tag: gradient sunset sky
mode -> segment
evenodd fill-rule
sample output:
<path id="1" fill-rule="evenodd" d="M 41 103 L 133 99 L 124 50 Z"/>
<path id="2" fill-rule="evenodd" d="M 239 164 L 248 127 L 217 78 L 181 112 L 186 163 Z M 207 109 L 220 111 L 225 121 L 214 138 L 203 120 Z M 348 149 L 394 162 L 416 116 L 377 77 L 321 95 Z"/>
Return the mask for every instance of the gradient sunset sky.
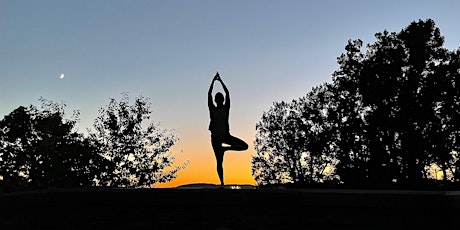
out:
<path id="1" fill-rule="evenodd" d="M 229 89 L 231 97 L 230 126 L 232 134 L 245 140 L 249 145 L 249 150 L 242 152 L 227 152 L 224 162 L 226 184 L 256 184 L 251 174 L 251 155 L 255 154 L 253 147 L 256 124 L 274 101 L 288 101 L 303 96 L 314 86 L 331 80 L 331 76 L 338 66 L 336 61 L 349 39 L 362 39 L 365 44 L 375 42 L 374 33 L 385 31 L 399 31 L 415 20 L 432 18 L 445 38 L 445 47 L 451 50 L 460 48 L 460 1 L 400 1 L 306 1 L 238 1 L 197 0 L 169 1 L 85 0 L 81 1 L 49 0 L 0 0 L 0 120 L 18 106 L 39 105 L 39 97 L 67 104 L 67 111 L 80 110 L 79 132 L 85 133 L 98 115 L 98 108 L 106 106 L 110 98 L 121 99 L 121 92 L 129 92 L 131 100 L 140 94 L 151 99 L 154 122 L 160 122 L 162 128 L 173 129 L 180 139 L 172 149 L 177 155 L 177 164 L 189 160 L 190 164 L 171 182 L 157 185 L 160 187 L 170 187 L 191 183 L 219 183 L 208 128 L 207 90 L 217 70 Z M 221 89 L 217 83 L 216 92 Z"/>

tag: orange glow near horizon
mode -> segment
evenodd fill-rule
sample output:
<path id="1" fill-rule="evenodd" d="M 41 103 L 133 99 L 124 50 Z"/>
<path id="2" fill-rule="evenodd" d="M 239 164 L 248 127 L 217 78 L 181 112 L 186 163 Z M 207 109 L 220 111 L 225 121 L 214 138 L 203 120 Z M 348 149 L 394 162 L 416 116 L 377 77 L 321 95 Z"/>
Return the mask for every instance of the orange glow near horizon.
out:
<path id="1" fill-rule="evenodd" d="M 170 188 L 182 185 L 198 183 L 220 184 L 216 169 L 216 163 L 213 150 L 208 139 L 208 142 L 200 146 L 191 146 L 180 154 L 175 154 L 176 156 L 175 164 L 179 165 L 189 160 L 189 164 L 183 169 L 179 171 L 176 178 L 169 182 L 156 184 L 155 188 Z M 246 184 L 255 185 L 256 183 L 251 173 L 251 157 L 256 154 L 252 146 L 252 142 L 245 139 L 249 146 L 249 149 L 245 151 L 229 151 L 225 153 L 224 160 L 224 178 L 225 184 Z M 174 147 L 170 150 L 174 153 L 178 153 L 178 147 Z"/>

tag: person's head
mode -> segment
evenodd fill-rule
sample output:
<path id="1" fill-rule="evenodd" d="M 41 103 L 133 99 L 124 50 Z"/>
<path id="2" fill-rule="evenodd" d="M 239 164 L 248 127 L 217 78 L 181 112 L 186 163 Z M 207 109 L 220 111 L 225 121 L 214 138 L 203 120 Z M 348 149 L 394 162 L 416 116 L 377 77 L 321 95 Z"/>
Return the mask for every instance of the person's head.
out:
<path id="1" fill-rule="evenodd" d="M 214 98 L 215 103 L 216 101 L 217 106 L 223 105 L 224 101 L 224 97 L 222 93 L 220 92 L 216 93 L 216 94 Z"/>

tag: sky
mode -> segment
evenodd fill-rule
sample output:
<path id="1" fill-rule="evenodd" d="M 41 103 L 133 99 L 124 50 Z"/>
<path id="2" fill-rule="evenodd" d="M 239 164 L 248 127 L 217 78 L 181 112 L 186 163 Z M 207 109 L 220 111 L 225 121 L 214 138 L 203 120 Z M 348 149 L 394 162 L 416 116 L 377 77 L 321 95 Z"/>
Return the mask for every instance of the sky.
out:
<path id="1" fill-rule="evenodd" d="M 289 101 L 304 96 L 312 87 L 332 80 L 332 73 L 338 68 L 337 61 L 349 39 L 361 39 L 366 44 L 375 42 L 374 33 L 385 31 L 398 32 L 413 21 L 433 19 L 445 38 L 445 48 L 452 50 L 460 48 L 460 2 L 439 0 L 337 1 L 304 1 L 238 0 L 233 1 L 203 0 L 190 1 L 116 0 L 85 0 L 79 1 L 53 0 L 0 0 L 0 120 L 19 106 L 38 105 L 40 97 L 67 105 L 67 111 L 80 110 L 80 121 L 77 126 L 79 132 L 85 133 L 92 125 L 100 107 L 105 107 L 111 98 L 121 99 L 121 93 L 128 92 L 131 100 L 140 95 L 148 98 L 152 104 L 152 122 L 159 122 L 161 128 L 174 130 L 179 140 L 172 149 L 178 165 L 189 160 L 189 165 L 172 181 L 156 187 L 171 187 L 193 183 L 219 183 L 208 129 L 209 117 L 207 105 L 207 91 L 214 75 L 218 72 L 230 91 L 231 100 L 230 121 L 230 133 L 248 142 L 249 150 L 241 152 L 227 152 L 224 159 L 225 184 L 255 184 L 251 171 L 251 156 L 255 155 L 254 146 L 256 124 L 275 101 Z M 223 90 L 216 84 L 214 92 Z"/>

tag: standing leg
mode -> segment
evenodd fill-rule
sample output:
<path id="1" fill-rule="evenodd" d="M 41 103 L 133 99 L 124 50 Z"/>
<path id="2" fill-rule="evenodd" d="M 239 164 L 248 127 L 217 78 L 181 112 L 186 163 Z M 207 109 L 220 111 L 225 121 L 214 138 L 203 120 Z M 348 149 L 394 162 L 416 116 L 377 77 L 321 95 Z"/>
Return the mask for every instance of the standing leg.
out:
<path id="1" fill-rule="evenodd" d="M 216 166 L 217 171 L 221 186 L 225 185 L 224 184 L 223 169 L 223 160 L 224 152 L 218 152 L 220 153 L 216 153 L 216 160 L 217 168 Z"/>
<path id="2" fill-rule="evenodd" d="M 225 151 L 222 146 L 222 140 L 219 138 L 212 137 L 211 139 L 212 145 L 216 159 L 216 166 L 217 172 L 220 182 L 221 186 L 225 185 L 224 184 L 224 180 L 223 163 L 224 153 Z"/>

